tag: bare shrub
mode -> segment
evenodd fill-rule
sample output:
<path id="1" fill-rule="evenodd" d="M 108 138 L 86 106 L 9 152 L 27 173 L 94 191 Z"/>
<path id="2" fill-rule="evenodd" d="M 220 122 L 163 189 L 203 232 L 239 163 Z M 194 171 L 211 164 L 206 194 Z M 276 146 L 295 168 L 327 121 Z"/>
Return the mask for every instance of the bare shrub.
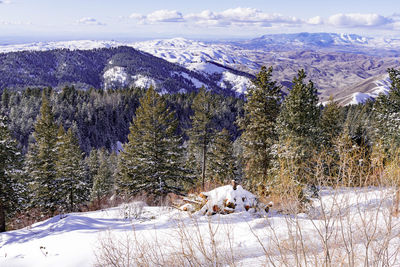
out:
<path id="1" fill-rule="evenodd" d="M 139 219 L 141 216 L 143 212 L 143 209 L 146 205 L 146 203 L 142 201 L 133 201 L 135 202 L 125 203 L 120 206 L 119 207 L 119 213 L 121 218 L 126 219 Z"/>
<path id="2" fill-rule="evenodd" d="M 286 226 L 273 224 L 276 218 L 272 217 L 266 219 L 264 236 L 268 236 L 268 242 L 262 239 L 259 233 L 252 232 L 265 254 L 265 264 L 273 266 L 395 266 L 400 260 L 400 221 L 394 216 L 398 207 L 397 201 L 400 172 L 400 162 L 396 160 L 382 164 L 369 165 L 359 160 L 363 150 L 358 149 L 348 154 L 342 151 L 340 164 L 329 170 L 329 155 L 316 158 L 314 171 L 316 187 L 322 189 L 316 198 L 311 199 L 312 203 L 307 210 L 300 210 L 289 201 L 281 201 L 282 210 L 286 211 L 283 217 Z M 291 179 L 287 178 L 286 182 L 288 185 Z M 353 187 L 358 184 L 364 187 Z M 279 199 L 285 199 L 284 195 Z"/>
<path id="3" fill-rule="evenodd" d="M 272 266 L 396 266 L 400 260 L 400 222 L 392 214 L 393 191 L 389 189 L 375 188 L 361 188 L 357 189 L 351 189 L 323 190 L 321 200 L 306 214 L 299 213 L 280 216 L 278 221 L 276 217 L 266 218 L 263 233 L 257 232 L 249 226 L 253 234 L 264 253 L 264 265 Z"/>
<path id="4" fill-rule="evenodd" d="M 99 246 L 95 253 L 97 262 L 95 266 L 186 266 L 237 266 L 236 262 L 240 259 L 240 252 L 234 249 L 234 237 L 233 232 L 228 224 L 221 222 L 212 222 L 210 219 L 206 221 L 200 221 L 193 217 L 192 218 L 180 219 L 175 220 L 174 229 L 173 233 L 167 236 L 158 234 L 156 230 L 151 235 L 149 232 L 143 233 L 134 229 L 122 238 L 118 238 L 109 232 L 99 238 Z"/>

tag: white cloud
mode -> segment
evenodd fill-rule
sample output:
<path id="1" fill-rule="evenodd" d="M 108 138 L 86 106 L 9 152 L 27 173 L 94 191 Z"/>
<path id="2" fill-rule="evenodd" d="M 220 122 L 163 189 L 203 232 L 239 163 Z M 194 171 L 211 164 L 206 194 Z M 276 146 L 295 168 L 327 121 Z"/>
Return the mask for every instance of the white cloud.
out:
<path id="1" fill-rule="evenodd" d="M 104 23 L 100 22 L 94 18 L 90 17 L 85 17 L 80 19 L 76 22 L 79 24 L 90 25 L 105 25 Z"/>
<path id="2" fill-rule="evenodd" d="M 145 15 L 137 13 L 133 13 L 128 17 L 131 19 L 137 20 L 140 24 L 147 24 L 168 23 L 174 23 L 183 22 L 185 21 L 183 16 L 182 13 L 176 10 L 157 10 L 149 14 Z"/>
<path id="3" fill-rule="evenodd" d="M 392 19 L 376 14 L 367 14 L 353 13 L 348 14 L 337 14 L 333 15 L 328 18 L 327 23 L 333 26 L 340 27 L 377 27 L 387 25 L 393 23 Z"/>
<path id="4" fill-rule="evenodd" d="M 202 11 L 201 13 L 195 14 L 189 14 L 184 18 L 187 20 L 196 22 L 197 24 L 227 26 L 231 25 L 240 26 L 249 26 L 253 25 L 260 26 L 269 27 L 273 24 L 301 24 L 303 21 L 295 17 L 289 17 L 281 15 L 276 13 L 272 14 L 266 13 L 254 8 L 240 8 L 228 9 L 221 12 L 213 12 L 209 10 Z"/>
<path id="5" fill-rule="evenodd" d="M 307 20 L 307 23 L 313 25 L 320 25 L 324 23 L 324 21 L 322 17 L 318 16 L 311 18 Z"/>
<path id="6" fill-rule="evenodd" d="M 300 24 L 304 21 L 295 17 L 289 17 L 278 14 L 273 14 L 265 13 L 257 9 L 251 8 L 239 8 L 229 9 L 219 12 L 214 12 L 209 10 L 205 10 L 199 13 L 192 13 L 185 15 L 176 10 L 158 10 L 146 15 L 134 13 L 130 15 L 130 18 L 137 20 L 143 23 L 150 23 L 179 22 L 194 23 L 199 25 L 214 26 L 228 26 L 232 25 L 239 26 L 252 26 L 250 25 L 267 26 L 269 27 L 273 24 Z"/>
<path id="7" fill-rule="evenodd" d="M 184 20 L 183 17 L 182 13 L 175 10 L 158 10 L 156 11 L 155 11 L 146 16 L 146 20 L 152 23 L 161 22 L 181 22 Z"/>
<path id="8" fill-rule="evenodd" d="M 0 4 L 10 4 L 11 2 L 11 0 L 0 0 Z"/>

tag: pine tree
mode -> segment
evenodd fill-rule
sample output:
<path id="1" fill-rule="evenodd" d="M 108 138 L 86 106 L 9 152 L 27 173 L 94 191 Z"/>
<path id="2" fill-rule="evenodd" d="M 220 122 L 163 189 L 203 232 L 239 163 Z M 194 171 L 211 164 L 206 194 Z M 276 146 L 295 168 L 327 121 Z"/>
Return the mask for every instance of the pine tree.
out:
<path id="1" fill-rule="evenodd" d="M 204 189 L 206 177 L 207 161 L 209 150 L 210 145 L 212 141 L 214 133 L 213 122 L 214 111 L 212 95 L 211 92 L 206 91 L 205 87 L 201 87 L 194 99 L 191 107 L 194 113 L 190 118 L 192 122 L 192 127 L 188 130 L 189 142 L 189 148 L 191 152 L 196 154 L 200 157 L 196 160 L 200 170 L 202 184 L 202 188 Z"/>
<path id="2" fill-rule="evenodd" d="M 89 156 L 85 158 L 86 163 L 85 163 L 88 169 L 88 173 L 90 189 L 91 187 L 92 189 L 94 177 L 98 174 L 100 162 L 99 164 L 99 155 L 98 150 L 93 148 L 90 152 Z"/>
<path id="3" fill-rule="evenodd" d="M 108 195 L 112 192 L 114 184 L 113 173 L 114 168 L 112 160 L 113 155 L 109 155 L 104 148 L 103 148 L 93 153 L 97 152 L 97 156 L 99 163 L 96 173 L 93 178 L 93 184 L 91 194 L 91 199 L 99 204 L 102 198 Z"/>
<path id="4" fill-rule="evenodd" d="M 18 150 L 16 141 L 12 138 L 7 126 L 7 117 L 0 115 L 0 232 L 6 231 L 6 220 L 12 212 L 14 212 L 19 208 L 21 208 L 21 193 L 23 184 L 21 175 L 22 159 L 21 154 Z"/>
<path id="5" fill-rule="evenodd" d="M 59 203 L 63 210 L 70 211 L 76 210 L 77 206 L 85 201 L 89 199 L 88 184 L 86 178 L 86 174 L 83 161 L 83 153 L 80 148 L 76 137 L 71 126 L 66 133 L 62 125 L 61 124 L 58 132 L 57 153 L 57 163 L 56 168 L 57 172 L 56 181 L 58 194 L 60 203 Z"/>
<path id="6" fill-rule="evenodd" d="M 59 194 L 57 186 L 57 172 L 56 168 L 57 154 L 56 148 L 57 136 L 57 127 L 55 123 L 53 113 L 45 92 L 42 93 L 42 103 L 39 115 L 34 126 L 34 131 L 33 135 L 36 142 L 30 145 L 28 155 L 27 153 L 26 169 L 32 180 L 32 198 L 31 196 L 32 205 L 39 208 L 43 211 L 53 213 L 57 210 L 59 202 Z"/>
<path id="7" fill-rule="evenodd" d="M 376 141 L 380 140 L 385 150 L 389 154 L 393 152 L 397 154 L 397 151 L 400 147 L 400 136 L 399 132 L 400 124 L 400 70 L 393 69 L 389 69 L 388 71 L 391 82 L 391 87 L 388 95 L 381 94 L 377 99 L 373 106 L 374 116 L 374 121 L 375 129 L 374 136 Z"/>
<path id="8" fill-rule="evenodd" d="M 136 114 L 130 127 L 130 132 L 128 136 L 128 143 L 124 145 L 123 150 L 119 156 L 119 165 L 118 184 L 119 188 L 131 194 L 143 192 L 153 195 L 165 195 L 170 192 L 181 193 L 182 189 L 182 184 L 186 177 L 182 164 L 182 157 L 181 138 L 176 135 L 177 120 L 175 119 L 174 114 L 167 107 L 164 100 L 151 86 L 140 100 L 140 107 L 137 109 Z"/>
<path id="9" fill-rule="evenodd" d="M 231 139 L 231 135 L 229 134 L 228 130 L 224 129 L 217 133 L 211 146 L 210 151 L 210 161 L 208 165 L 208 173 L 210 177 L 214 180 L 222 184 L 225 184 L 230 181 L 235 179 L 236 173 L 235 174 L 236 168 L 236 158 L 234 157 L 233 144 Z"/>
<path id="10" fill-rule="evenodd" d="M 8 106 L 10 99 L 10 91 L 9 93 L 8 89 L 4 89 L 2 93 L 1 100 L 1 108 L 0 110 L 5 110 L 9 108 Z"/>
<path id="11" fill-rule="evenodd" d="M 323 136 L 323 145 L 326 147 L 332 147 L 334 140 L 339 136 L 342 131 L 343 127 L 343 118 L 342 111 L 337 101 L 333 101 L 333 97 L 330 97 L 328 102 L 322 111 L 320 125 Z"/>
<path id="12" fill-rule="evenodd" d="M 264 66 L 257 75 L 251 87 L 248 89 L 247 100 L 244 106 L 244 118 L 238 118 L 238 125 L 243 132 L 241 138 L 241 142 L 243 146 L 243 155 L 245 176 L 250 184 L 266 181 L 273 157 L 273 145 L 277 143 L 278 137 L 276 129 L 276 122 L 280 109 L 280 103 L 282 99 L 281 87 L 274 81 L 271 80 L 272 70 L 272 66 L 268 69 Z"/>
<path id="13" fill-rule="evenodd" d="M 320 117 L 320 108 L 318 105 L 318 100 L 317 90 L 312 82 L 304 83 L 306 76 L 304 70 L 299 70 L 297 75 L 293 80 L 293 87 L 284 101 L 277 122 L 279 137 L 279 145 L 280 157 L 290 158 L 298 168 L 297 174 L 293 179 L 305 183 L 304 179 L 312 172 L 309 165 L 311 159 L 315 151 L 319 149 L 322 141 L 319 125 Z"/>
<path id="14" fill-rule="evenodd" d="M 335 183 L 339 172 L 339 168 L 340 154 L 338 148 L 338 142 L 342 142 L 343 133 L 344 125 L 344 118 L 343 114 L 342 109 L 337 102 L 333 100 L 333 97 L 330 97 L 328 102 L 325 106 L 322 111 L 320 123 L 321 133 L 321 137 L 323 148 L 321 152 L 318 156 L 320 164 L 324 169 L 324 175 L 331 178 L 327 179 L 326 182 Z"/>
<path id="15" fill-rule="evenodd" d="M 386 168 L 390 173 L 390 170 L 398 170 L 399 155 L 400 147 L 400 135 L 399 131 L 400 125 L 400 69 L 394 69 L 392 68 L 387 70 L 391 81 L 391 87 L 388 95 L 380 95 L 374 105 L 374 111 L 375 138 L 375 142 L 381 144 L 381 149 L 385 151 L 384 160 L 387 166 Z M 394 205 L 394 210 L 395 214 L 399 214 L 400 200 L 400 187 L 397 172 L 392 177 L 396 177 L 394 183 L 396 189 Z"/>

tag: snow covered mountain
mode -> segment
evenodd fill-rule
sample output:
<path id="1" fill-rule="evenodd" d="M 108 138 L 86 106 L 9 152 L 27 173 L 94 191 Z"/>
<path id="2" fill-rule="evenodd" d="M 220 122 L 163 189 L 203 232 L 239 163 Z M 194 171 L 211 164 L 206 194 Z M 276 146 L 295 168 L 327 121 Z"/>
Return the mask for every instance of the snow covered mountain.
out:
<path id="1" fill-rule="evenodd" d="M 258 38 L 239 42 L 233 42 L 232 44 L 243 47 L 254 49 L 281 50 L 286 51 L 294 48 L 309 49 L 320 49 L 333 48 L 339 50 L 351 50 L 368 48 L 369 49 L 400 49 L 400 38 L 368 37 L 352 34 L 322 33 L 305 33 L 287 34 L 272 34 L 264 35 Z"/>
<path id="2" fill-rule="evenodd" d="M 129 43 L 125 42 L 111 41 L 80 40 L 70 41 L 48 42 L 39 42 L 24 44 L 0 44 L 0 53 L 24 51 L 44 51 L 58 49 L 83 50 L 88 50 L 98 48 L 106 48 L 122 46 L 129 46 L 149 53 L 167 60 L 174 63 L 185 64 L 196 62 L 212 61 L 225 65 L 233 65 L 237 64 L 251 66 L 255 68 L 260 67 L 249 59 L 243 50 L 256 49 L 268 50 L 275 49 L 281 50 L 290 49 L 296 47 L 303 49 L 312 47 L 317 48 L 334 48 L 339 49 L 345 47 L 383 49 L 400 49 L 400 38 L 378 37 L 367 37 L 354 34 L 323 33 L 304 33 L 284 34 L 268 34 L 254 39 L 231 42 L 201 42 L 182 38 L 164 39 L 146 41 Z"/>
<path id="3" fill-rule="evenodd" d="M 105 41 L 83 40 L 74 40 L 72 41 L 48 42 L 39 42 L 23 44 L 16 44 L 12 45 L 8 44 L 4 45 L 0 45 L 0 53 L 4 53 L 26 51 L 47 51 L 59 49 L 80 50 L 89 50 L 101 48 L 108 48 L 122 46 L 126 44 L 114 41 Z"/>
<path id="4" fill-rule="evenodd" d="M 184 66 L 190 70 L 202 73 L 210 77 L 221 75 L 219 85 L 224 88 L 231 86 L 233 90 L 242 94 L 251 83 L 251 76 L 241 72 L 235 71 L 235 67 L 245 67 L 256 71 L 260 66 L 256 62 L 249 60 L 247 54 L 243 50 L 231 45 L 223 44 L 207 44 L 203 42 L 189 40 L 182 38 L 175 38 L 164 40 L 155 40 L 143 42 L 138 42 L 131 45 L 138 50 L 144 51 L 153 55 L 164 59 L 170 62 L 177 63 Z"/>
<path id="5" fill-rule="evenodd" d="M 103 48 L 88 50 L 73 50 L 61 49 L 41 51 L 27 51 L 0 53 L 0 89 L 6 88 L 19 90 L 28 87 L 45 87 L 62 88 L 73 84 L 76 88 L 85 89 L 93 88 L 100 89 L 107 89 L 131 87 L 148 87 L 152 85 L 161 93 L 191 92 L 204 85 L 206 87 L 214 91 L 226 94 L 233 94 L 232 85 L 222 79 L 226 74 L 221 72 L 210 75 L 205 72 L 199 72 L 190 70 L 185 67 L 137 50 L 131 47 L 119 46 L 110 48 Z M 233 69 L 231 73 L 239 73 Z M 251 76 L 245 73 L 243 75 Z"/>
<path id="6" fill-rule="evenodd" d="M 47 51 L 59 49 L 80 50 L 87 50 L 125 46 L 132 47 L 168 61 L 172 63 L 176 63 L 203 76 L 207 76 L 207 79 L 215 80 L 219 87 L 235 91 L 241 95 L 251 83 L 251 75 L 234 69 L 235 66 L 247 66 L 253 69 L 258 69 L 258 65 L 246 59 L 246 55 L 241 55 L 236 53 L 235 48 L 229 45 L 206 44 L 202 42 L 188 40 L 181 38 L 175 38 L 167 40 L 157 40 L 144 42 L 130 43 L 125 43 L 113 41 L 92 41 L 88 40 L 44 43 L 41 42 L 28 44 L 8 45 L 0 45 L 0 53 L 4 53 L 26 51 Z M 126 85 L 132 80 L 124 73 L 124 68 L 117 67 L 108 70 L 103 74 L 106 81 L 105 87 L 109 86 L 111 82 Z M 158 84 L 155 80 L 150 77 L 143 76 L 133 77 L 133 84 L 137 86 L 145 86 Z M 190 78 L 185 74 L 172 73 L 177 75 L 194 83 L 196 87 L 206 86 L 210 87 L 207 83 L 201 82 L 198 79 Z"/>
<path id="7" fill-rule="evenodd" d="M 367 79 L 383 80 L 372 78 L 386 74 L 387 68 L 399 66 L 400 46 L 400 38 L 381 38 L 365 37 L 353 34 L 319 33 L 299 33 L 297 34 L 278 34 L 266 35 L 250 40 L 231 42 L 203 42 L 178 38 L 129 43 L 125 43 L 113 41 L 78 41 L 39 43 L 11 45 L 0 45 L 0 52 L 6 53 L 18 51 L 51 51 L 55 49 L 88 50 L 126 46 L 131 47 L 180 66 L 188 71 L 173 71 L 166 73 L 162 80 L 175 79 L 185 80 L 194 87 L 206 86 L 211 89 L 215 88 L 232 90 L 240 94 L 244 92 L 250 85 L 254 74 L 264 65 L 274 67 L 273 79 L 278 80 L 285 88 L 290 88 L 292 80 L 298 69 L 305 69 L 308 79 L 312 79 L 319 89 L 321 101 L 325 101 L 331 95 L 336 95 L 347 102 L 349 97 L 356 99 L 365 99 L 365 94 L 370 94 L 369 87 L 362 86 Z M 152 77 L 143 72 L 139 73 L 135 71 L 127 74 L 127 65 L 110 64 L 102 71 L 103 88 L 129 85 L 144 86 L 160 84 L 160 77 Z M 181 86 L 178 91 L 186 90 L 185 86 Z"/>
<path id="8" fill-rule="evenodd" d="M 225 66 L 244 65 L 251 66 L 258 69 L 258 65 L 251 61 L 243 51 L 238 51 L 238 48 L 232 45 L 226 44 L 207 43 L 179 38 L 172 38 L 174 39 L 156 40 L 134 43 L 131 45 L 135 48 L 149 53 L 172 62 L 181 64 L 193 69 L 195 69 L 198 63 L 210 62 L 215 62 Z"/>

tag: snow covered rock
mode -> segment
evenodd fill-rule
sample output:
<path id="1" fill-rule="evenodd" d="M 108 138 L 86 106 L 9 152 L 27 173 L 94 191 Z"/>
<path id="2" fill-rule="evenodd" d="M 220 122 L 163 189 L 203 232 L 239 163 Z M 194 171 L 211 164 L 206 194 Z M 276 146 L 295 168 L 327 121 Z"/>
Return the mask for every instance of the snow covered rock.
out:
<path id="1" fill-rule="evenodd" d="M 233 182 L 231 185 L 227 185 L 216 188 L 208 192 L 202 192 L 199 196 L 201 197 L 194 200 L 188 201 L 189 203 L 182 206 L 181 209 L 187 211 L 193 211 L 193 203 L 198 204 L 201 208 L 195 214 L 202 215 L 227 214 L 238 212 L 258 212 L 256 211 L 268 212 L 269 205 L 268 207 L 260 203 L 255 195 L 250 192 L 246 190 L 240 185 Z"/>

